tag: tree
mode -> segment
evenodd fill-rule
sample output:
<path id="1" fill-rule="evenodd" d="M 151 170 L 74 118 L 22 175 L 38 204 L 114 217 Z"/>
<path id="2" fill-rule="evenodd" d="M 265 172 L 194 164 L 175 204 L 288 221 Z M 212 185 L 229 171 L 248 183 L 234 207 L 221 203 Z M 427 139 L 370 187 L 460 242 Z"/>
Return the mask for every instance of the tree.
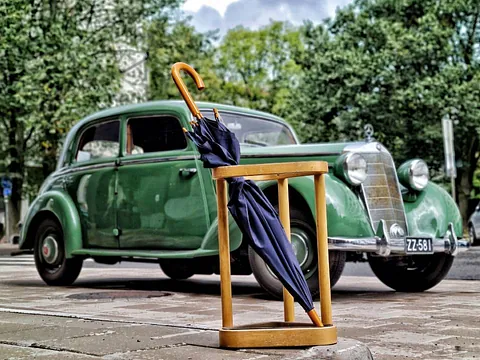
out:
<path id="1" fill-rule="evenodd" d="M 218 91 L 221 86 L 213 64 L 213 57 L 215 49 L 213 43 L 217 38 L 217 32 L 199 33 L 189 23 L 189 18 L 179 17 L 175 19 L 157 19 L 147 24 L 146 29 L 146 44 L 149 57 L 147 64 L 149 76 L 148 87 L 148 96 L 149 100 L 180 99 L 179 94 L 171 78 L 171 66 L 177 62 L 186 62 L 195 68 L 199 72 L 207 85 L 205 91 L 198 93 L 194 92 L 195 87 L 194 83 L 189 77 L 185 77 L 185 82 L 197 100 L 207 99 L 214 102 L 218 100 Z"/>
<path id="2" fill-rule="evenodd" d="M 300 68 L 293 60 L 304 50 L 300 31 L 285 22 L 272 22 L 271 24 L 256 30 L 251 30 L 240 27 L 229 30 L 223 39 L 218 49 L 217 60 L 217 71 L 220 78 L 224 80 L 223 92 L 225 101 L 237 105 L 280 114 L 284 111 L 284 99 L 288 97 L 295 84 L 300 73 Z"/>
<path id="3" fill-rule="evenodd" d="M 185 81 L 197 100 L 205 100 L 248 107 L 280 114 L 284 111 L 285 100 L 300 73 L 300 68 L 293 59 L 303 50 L 300 31 L 287 23 L 275 22 L 258 30 L 251 30 L 240 27 L 229 30 L 217 46 L 217 32 L 200 34 L 188 23 L 189 19 L 180 19 L 173 23 L 167 20 L 159 20 L 151 22 L 146 29 L 148 50 L 150 57 L 148 62 L 149 72 L 149 99 L 179 99 L 179 94 L 170 77 L 170 65 L 178 61 L 188 62 L 202 75 L 207 88 L 202 93 L 194 93 L 195 86 L 192 80 L 186 76 Z"/>
<path id="4" fill-rule="evenodd" d="M 459 206 L 465 221 L 467 217 L 468 200 L 472 187 L 473 173 L 478 163 L 480 123 L 480 67 L 479 49 L 480 31 L 480 2 L 472 0 L 426 1 L 404 0 L 357 0 L 351 5 L 337 12 L 336 17 L 319 26 L 308 24 L 305 28 L 306 52 L 298 60 L 304 72 L 300 87 L 290 99 L 289 119 L 296 124 L 305 141 L 325 141 L 337 139 L 357 139 L 361 137 L 363 126 L 367 123 L 373 124 L 378 139 L 386 144 L 397 161 L 401 162 L 409 158 L 422 157 L 427 160 L 435 178 L 440 179 L 443 173 L 443 146 L 440 121 L 446 114 L 454 118 L 455 149 L 459 165 L 457 183 Z"/>
<path id="5" fill-rule="evenodd" d="M 141 22 L 147 18 L 165 16 L 165 10 L 177 4 L 177 0 L 144 0 L 131 2 L 126 0 L 78 0 L 73 2 L 50 0 L 18 0 L 12 1 L 0 0 L 0 27 L 2 31 L 0 39 L 0 130 L 3 165 L 6 173 L 13 178 L 12 212 L 16 223 L 18 219 L 19 204 L 24 186 L 25 162 L 30 159 L 42 162 L 44 174 L 48 175 L 53 169 L 61 140 L 72 124 L 87 113 L 110 104 L 119 89 L 121 76 L 116 60 L 123 45 L 136 46 L 141 32 Z"/>

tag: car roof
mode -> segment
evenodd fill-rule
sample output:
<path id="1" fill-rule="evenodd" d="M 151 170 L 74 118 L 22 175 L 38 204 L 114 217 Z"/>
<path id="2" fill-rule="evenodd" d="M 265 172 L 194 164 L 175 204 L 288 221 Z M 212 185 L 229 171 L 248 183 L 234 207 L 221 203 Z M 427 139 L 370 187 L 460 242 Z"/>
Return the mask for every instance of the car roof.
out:
<path id="1" fill-rule="evenodd" d="M 94 113 L 82 119 L 76 126 L 82 126 L 87 123 L 101 118 L 117 116 L 127 113 L 142 112 L 169 108 L 173 110 L 176 109 L 180 109 L 184 111 L 188 111 L 188 108 L 185 102 L 181 100 L 160 100 L 120 106 L 107 109 Z M 199 102 L 195 102 L 200 110 L 208 110 L 216 108 L 220 111 L 240 112 L 251 115 L 261 117 L 265 117 L 277 120 L 278 121 L 286 123 L 283 119 L 271 114 L 247 108 L 208 102 Z"/>
<path id="2" fill-rule="evenodd" d="M 113 117 L 131 113 L 138 113 L 159 110 L 166 110 L 181 111 L 187 114 L 191 114 L 186 104 L 183 100 L 160 100 L 126 105 L 109 108 L 92 114 L 82 119 L 73 126 L 68 133 L 64 146 L 57 164 L 57 170 L 65 160 L 66 152 L 78 130 L 86 125 L 99 119 Z M 246 108 L 223 104 L 207 102 L 196 102 L 199 109 L 204 111 L 216 108 L 220 111 L 231 112 L 237 112 L 259 117 L 268 118 L 282 123 L 291 128 L 286 121 L 272 114 Z"/>

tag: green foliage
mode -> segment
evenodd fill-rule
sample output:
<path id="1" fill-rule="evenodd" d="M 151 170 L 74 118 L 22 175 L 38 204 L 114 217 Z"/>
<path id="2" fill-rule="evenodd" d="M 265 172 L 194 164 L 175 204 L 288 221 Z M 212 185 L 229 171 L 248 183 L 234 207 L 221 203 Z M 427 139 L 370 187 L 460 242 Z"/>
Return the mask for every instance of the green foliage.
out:
<path id="1" fill-rule="evenodd" d="M 378 139 L 387 145 L 397 162 L 420 156 L 427 160 L 434 172 L 442 172 L 443 150 L 441 119 L 447 115 L 454 119 L 455 147 L 457 158 L 462 160 L 458 178 L 459 198 L 465 202 L 471 189 L 473 173 L 478 161 L 478 138 L 480 127 L 480 73 L 479 69 L 480 5 L 479 1 L 393 0 L 359 0 L 339 12 L 334 19 L 319 26 L 307 25 L 305 29 L 306 49 L 304 56 L 298 59 L 305 72 L 299 89 L 290 100 L 290 120 L 296 123 L 304 141 L 328 141 L 336 139 L 360 139 L 365 123 L 373 124 Z"/>
<path id="2" fill-rule="evenodd" d="M 147 24 L 145 31 L 147 40 L 146 43 L 149 55 L 149 58 L 147 63 L 149 76 L 148 87 L 148 97 L 151 99 L 179 99 L 179 94 L 171 78 L 170 72 L 172 64 L 179 62 L 185 62 L 195 67 L 196 70 L 201 73 L 205 82 L 209 84 L 205 93 L 195 96 L 196 99 L 208 98 L 211 100 L 214 91 L 220 86 L 213 70 L 212 59 L 214 49 L 212 43 L 216 38 L 216 32 L 204 34 L 197 33 L 193 27 L 188 23 L 188 19 L 178 18 L 173 21 L 170 19 L 157 19 Z M 194 94 L 195 85 L 190 78 L 184 79 Z"/>
<path id="3" fill-rule="evenodd" d="M 300 32 L 287 23 L 273 22 L 271 24 L 258 30 L 251 30 L 240 27 L 230 30 L 223 39 L 218 49 L 218 62 L 217 67 L 219 76 L 230 85 L 225 87 L 225 100 L 233 104 L 276 113 L 282 112 L 282 101 L 290 94 L 300 73 L 300 69 L 294 60 L 295 56 L 303 50 Z"/>
<path id="4" fill-rule="evenodd" d="M 278 113 L 284 111 L 284 103 L 300 74 L 300 68 L 293 59 L 303 50 L 300 31 L 286 23 L 276 22 L 258 30 L 251 30 L 240 27 L 228 31 L 219 44 L 214 43 L 218 40 L 215 32 L 204 34 L 196 33 L 193 27 L 188 24 L 186 19 L 174 23 L 163 21 L 154 21 L 147 27 L 148 49 L 150 55 L 149 66 L 149 97 L 153 99 L 178 99 L 179 95 L 170 78 L 170 66 L 177 61 L 189 63 L 201 74 L 207 86 L 203 93 L 196 93 L 193 81 L 186 78 L 187 85 L 196 99 L 225 103 Z"/>
<path id="5" fill-rule="evenodd" d="M 166 9 L 177 4 L 177 0 L 142 0 L 138 1 L 114 0 L 78 0 L 74 1 L 40 0 L 0 0 L 0 27 L 2 31 L 0 38 L 0 134 L 2 138 L 0 150 L 3 170 L 15 179 L 13 199 L 16 203 L 22 197 L 26 161 L 42 164 L 45 176 L 52 171 L 61 140 L 72 124 L 88 113 L 110 105 L 119 90 L 121 76 L 118 66 L 118 59 L 124 48 L 137 45 L 141 37 L 140 25 L 145 19 L 163 17 Z"/>
<path id="6" fill-rule="evenodd" d="M 201 74 L 207 86 L 203 93 L 196 92 L 192 79 L 185 77 L 195 99 L 226 103 L 267 111 L 285 117 L 294 125 L 304 141 L 357 140 L 363 136 L 363 126 L 367 123 L 374 125 L 376 138 L 387 146 L 398 162 L 420 156 L 427 160 L 437 181 L 443 177 L 443 147 L 440 120 L 447 115 L 454 120 L 455 146 L 459 168 L 457 187 L 462 210 L 465 216 L 465 202 L 471 194 L 478 194 L 473 179 L 479 156 L 480 110 L 478 103 L 480 96 L 480 4 L 475 0 L 358 0 L 338 12 L 334 18 L 316 26 L 310 23 L 298 28 L 278 21 L 254 31 L 240 27 L 232 29 L 220 40 L 217 32 L 199 34 L 181 14 L 172 12 L 180 0 L 79 0 L 72 2 L 53 0 L 0 0 L 0 138 L 0 167 L 14 177 L 17 198 L 23 186 L 35 192 L 35 185 L 23 183 L 26 162 L 42 164 L 44 176 L 52 171 L 62 138 L 74 122 L 84 115 L 118 101 L 122 75 L 118 64 L 129 52 L 141 50 L 149 53 L 147 63 L 149 79 L 147 95 L 149 99 L 179 99 L 179 95 L 170 77 L 170 66 L 177 61 L 189 62 Z"/>

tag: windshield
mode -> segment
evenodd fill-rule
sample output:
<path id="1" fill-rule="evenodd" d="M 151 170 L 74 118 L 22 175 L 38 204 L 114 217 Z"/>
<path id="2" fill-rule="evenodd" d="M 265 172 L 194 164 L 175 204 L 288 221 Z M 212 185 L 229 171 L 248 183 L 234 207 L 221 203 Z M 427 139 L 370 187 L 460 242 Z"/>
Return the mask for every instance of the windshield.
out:
<path id="1" fill-rule="evenodd" d="M 264 146 L 287 145 L 296 144 L 297 142 L 295 136 L 287 126 L 279 122 L 262 118 L 255 117 L 248 115 L 240 114 L 224 113 L 220 112 L 221 117 L 225 124 L 236 136 L 242 146 Z M 214 112 L 202 111 L 207 118 L 214 119 Z"/>

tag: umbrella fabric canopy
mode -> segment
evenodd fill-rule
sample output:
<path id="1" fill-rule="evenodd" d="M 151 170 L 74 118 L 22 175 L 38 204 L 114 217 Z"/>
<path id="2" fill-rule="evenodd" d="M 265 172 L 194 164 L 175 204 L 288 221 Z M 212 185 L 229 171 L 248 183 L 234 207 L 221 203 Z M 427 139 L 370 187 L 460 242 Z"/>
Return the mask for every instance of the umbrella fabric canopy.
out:
<path id="1" fill-rule="evenodd" d="M 314 308 L 310 291 L 297 259 L 276 211 L 264 194 L 254 182 L 240 177 L 227 179 L 229 186 L 229 199 L 228 208 L 248 243 L 258 255 L 262 258 L 293 297 L 303 308 L 317 326 L 323 326 Z M 194 142 L 201 155 L 201 160 L 206 168 L 213 168 L 221 166 L 238 165 L 240 158 L 240 145 L 234 134 L 224 125 L 215 109 L 215 120 L 205 119 L 196 106 L 181 79 L 178 70 L 184 70 L 192 76 L 197 83 L 197 86 L 203 88 L 203 82 L 194 69 L 183 63 L 177 63 L 172 68 L 172 76 L 187 104 L 197 120 L 191 122 L 194 131 L 184 130 L 189 139 Z"/>

